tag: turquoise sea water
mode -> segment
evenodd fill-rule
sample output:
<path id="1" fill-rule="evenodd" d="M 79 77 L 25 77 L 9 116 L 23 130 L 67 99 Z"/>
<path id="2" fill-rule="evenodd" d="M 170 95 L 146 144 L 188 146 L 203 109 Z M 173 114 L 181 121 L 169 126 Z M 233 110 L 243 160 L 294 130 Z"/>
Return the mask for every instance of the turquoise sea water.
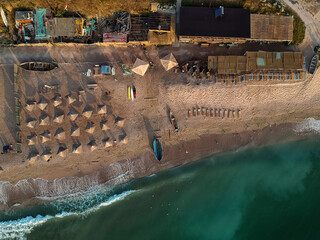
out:
<path id="1" fill-rule="evenodd" d="M 256 148 L 220 155 L 128 183 L 111 189 L 101 186 L 92 189 L 88 192 L 55 200 L 50 202 L 23 208 L 14 208 L 9 211 L 0 213 L 0 239 L 24 239 L 134 239 L 226 239 L 242 240 L 255 239 L 320 239 L 320 140 L 311 139 L 302 141 Z"/>

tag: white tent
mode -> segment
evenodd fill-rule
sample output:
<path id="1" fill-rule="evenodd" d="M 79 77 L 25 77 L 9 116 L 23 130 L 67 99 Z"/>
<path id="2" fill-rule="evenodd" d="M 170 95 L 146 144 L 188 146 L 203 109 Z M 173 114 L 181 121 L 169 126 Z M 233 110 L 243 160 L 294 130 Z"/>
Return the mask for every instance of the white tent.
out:
<path id="1" fill-rule="evenodd" d="M 89 134 L 93 134 L 93 133 L 95 129 L 95 127 L 93 123 L 88 123 L 85 129 L 85 131 L 89 133 Z"/>
<path id="2" fill-rule="evenodd" d="M 36 120 L 32 119 L 27 122 L 27 126 L 30 128 L 35 128 L 36 124 Z"/>
<path id="3" fill-rule="evenodd" d="M 72 108 L 71 109 L 69 113 L 68 112 L 68 116 L 69 116 L 71 121 L 74 121 L 78 116 L 79 115 L 77 111 Z"/>
<path id="4" fill-rule="evenodd" d="M 55 136 L 56 139 L 60 140 L 64 140 L 66 137 L 65 132 L 62 128 L 58 128 L 56 131 Z"/>
<path id="5" fill-rule="evenodd" d="M 76 153 L 79 154 L 83 152 L 83 149 L 81 144 L 74 144 L 72 148 L 72 153 Z"/>
<path id="6" fill-rule="evenodd" d="M 28 101 L 25 106 L 25 109 L 29 111 L 30 112 L 34 110 L 35 108 L 35 102 Z"/>
<path id="7" fill-rule="evenodd" d="M 31 154 L 30 152 L 27 158 L 27 159 L 29 162 L 29 163 L 33 164 L 38 158 L 39 154 L 31 152 Z"/>
<path id="8" fill-rule="evenodd" d="M 80 128 L 76 126 L 75 126 L 71 128 L 71 135 L 72 137 L 76 137 L 80 136 Z"/>
<path id="9" fill-rule="evenodd" d="M 90 118 L 92 115 L 93 111 L 88 108 L 86 108 L 83 110 L 83 114 L 82 112 L 83 116 L 85 116 L 86 118 Z"/>
<path id="10" fill-rule="evenodd" d="M 37 105 L 39 109 L 44 110 L 47 108 L 48 104 L 48 102 L 43 98 L 41 98 Z"/>
<path id="11" fill-rule="evenodd" d="M 98 114 L 106 114 L 107 112 L 107 106 L 105 105 L 98 105 L 97 110 Z"/>
<path id="12" fill-rule="evenodd" d="M 66 96 L 66 98 L 69 104 L 71 104 L 76 101 L 76 99 L 70 92 L 70 94 Z"/>
<path id="13" fill-rule="evenodd" d="M 44 132 L 40 134 L 40 139 L 41 143 L 44 143 L 50 141 L 51 135 L 51 133 L 47 131 Z"/>
<path id="14" fill-rule="evenodd" d="M 171 53 L 167 55 L 164 58 L 160 59 L 161 64 L 162 64 L 166 71 L 167 71 L 178 65 L 178 63 L 175 58 L 173 54 Z"/>
<path id="15" fill-rule="evenodd" d="M 31 136 L 27 136 L 27 144 L 30 145 L 35 145 L 36 143 L 36 135 L 29 135 Z"/>
<path id="16" fill-rule="evenodd" d="M 64 118 L 64 114 L 59 114 L 61 115 L 57 114 L 54 116 L 54 117 L 53 121 L 57 123 L 63 123 Z"/>
<path id="17" fill-rule="evenodd" d="M 56 96 L 52 99 L 53 105 L 55 107 L 56 107 L 62 104 L 62 100 L 61 96 L 58 95 Z"/>
<path id="18" fill-rule="evenodd" d="M 44 126 L 46 126 L 50 124 L 50 119 L 48 115 L 43 115 L 39 117 L 39 125 Z"/>
<path id="19" fill-rule="evenodd" d="M 139 75 L 144 76 L 149 66 L 149 64 L 138 58 L 137 58 L 133 66 L 132 71 Z"/>
<path id="20" fill-rule="evenodd" d="M 101 124 L 101 129 L 104 131 L 106 131 L 110 129 L 110 128 L 107 123 L 107 121 L 103 121 L 99 124 Z"/>
<path id="21" fill-rule="evenodd" d="M 97 149 L 98 149 L 96 142 L 93 140 L 89 142 L 88 145 L 89 148 L 91 152 Z"/>
<path id="22" fill-rule="evenodd" d="M 123 127 L 124 123 L 124 119 L 123 119 L 119 117 L 115 119 L 115 124 L 119 127 Z"/>
<path id="23" fill-rule="evenodd" d="M 66 157 L 68 153 L 68 148 L 61 146 L 60 146 L 57 153 L 60 157 Z"/>

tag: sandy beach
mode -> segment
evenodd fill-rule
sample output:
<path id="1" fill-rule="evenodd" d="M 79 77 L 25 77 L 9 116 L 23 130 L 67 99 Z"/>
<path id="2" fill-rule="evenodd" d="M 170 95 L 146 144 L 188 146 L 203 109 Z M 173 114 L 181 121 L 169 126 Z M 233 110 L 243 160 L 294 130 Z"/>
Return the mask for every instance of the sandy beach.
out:
<path id="1" fill-rule="evenodd" d="M 178 49 L 166 47 L 160 48 L 152 47 L 148 48 L 149 55 L 155 66 L 149 69 L 144 77 L 134 75 L 126 76 L 121 74 L 121 64 L 132 64 L 137 57 L 147 60 L 140 48 L 88 46 L 90 47 L 28 47 L 13 49 L 2 49 L 1 66 L 1 105 L 0 134 L 2 143 L 13 143 L 15 139 L 15 110 L 13 92 L 13 65 L 27 60 L 35 60 L 39 59 L 56 62 L 60 67 L 50 72 L 30 72 L 20 69 L 19 74 L 21 94 L 21 114 L 22 154 L 4 154 L 0 156 L 0 166 L 4 169 L 0 173 L 1 184 L 0 188 L 2 205 L 9 206 L 15 203 L 19 203 L 36 196 L 54 196 L 82 190 L 94 185 L 107 182 L 111 185 L 119 184 L 206 157 L 218 153 L 237 149 L 241 147 L 263 145 L 273 141 L 281 141 L 293 137 L 300 137 L 293 131 L 295 124 L 309 117 L 317 118 L 320 112 L 319 99 L 319 71 L 303 81 L 265 81 L 249 82 L 231 86 L 206 80 L 197 81 L 189 75 L 172 71 L 165 72 L 159 59 L 172 51 L 178 62 L 185 62 L 193 58 L 194 54 L 199 52 L 198 60 L 204 60 L 217 49 L 185 46 Z M 47 83 L 60 85 L 59 93 L 64 100 L 59 109 L 66 119 L 60 123 L 52 121 L 58 111 L 50 105 L 46 110 L 29 113 L 25 108 L 26 101 L 33 99 L 37 103 L 43 98 L 49 100 L 55 96 L 39 93 L 40 86 Z M 94 110 L 89 120 L 83 117 L 75 121 L 71 121 L 68 114 L 71 108 L 64 98 L 71 93 L 75 95 L 82 88 L 85 92 L 85 98 L 71 106 L 81 114 L 88 105 Z M 83 74 L 95 65 L 107 63 L 115 67 L 117 82 L 111 77 L 100 76 L 88 77 Z M 160 162 L 155 159 L 151 146 L 151 140 L 160 135 L 164 150 L 164 159 Z M 27 159 L 30 151 L 35 149 L 40 153 L 49 148 L 53 158 L 48 162 L 39 159 L 31 164 Z M 33 134 L 38 135 L 47 130 L 51 131 L 51 140 L 44 144 L 39 142 L 31 146 L 27 145 L 28 137 Z M 28 118 L 39 119 L 44 112 L 50 119 L 50 125 L 31 129 L 26 126 Z M 195 116 L 188 114 L 195 109 L 216 109 L 223 111 L 219 117 L 202 114 Z M 175 132 L 168 119 L 168 107 L 173 111 L 179 126 L 179 133 Z M 134 84 L 137 90 L 137 98 L 133 102 L 127 98 L 127 86 Z M 65 159 L 56 154 L 61 143 L 65 144 L 70 151 Z M 59 127 L 66 131 L 66 139 L 61 141 L 53 137 Z M 75 123 L 83 133 L 78 137 L 71 137 L 70 132 Z M 81 154 L 70 153 L 74 144 L 81 144 L 84 150 Z M 97 127 L 92 134 L 84 131 L 89 121 Z M 100 104 L 107 105 L 107 114 L 99 115 L 97 109 Z M 104 148 L 104 139 L 117 140 L 111 148 Z M 110 127 L 109 131 L 103 131 L 100 125 L 101 121 L 107 121 Z M 97 143 L 96 151 L 89 151 L 88 143 L 93 140 Z M 98 90 L 93 92 L 86 87 L 91 83 L 95 83 L 99 86 Z M 115 123 L 118 117 L 124 118 L 124 125 L 120 127 Z M 127 136 L 128 144 L 122 144 L 119 140 L 122 135 Z M 239 54 L 243 49 L 228 50 L 230 54 Z M 31 59 L 28 52 L 38 49 Z M 288 50 L 289 46 L 278 46 L 278 49 Z"/>

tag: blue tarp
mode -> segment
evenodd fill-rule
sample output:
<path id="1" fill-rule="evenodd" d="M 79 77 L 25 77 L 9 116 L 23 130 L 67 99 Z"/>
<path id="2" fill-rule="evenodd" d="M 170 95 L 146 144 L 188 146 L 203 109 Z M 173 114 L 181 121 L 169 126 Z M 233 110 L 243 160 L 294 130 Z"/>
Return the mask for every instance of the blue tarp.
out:
<path id="1" fill-rule="evenodd" d="M 110 66 L 106 65 L 102 65 L 101 68 L 101 73 L 104 74 L 111 74 L 111 70 Z"/>

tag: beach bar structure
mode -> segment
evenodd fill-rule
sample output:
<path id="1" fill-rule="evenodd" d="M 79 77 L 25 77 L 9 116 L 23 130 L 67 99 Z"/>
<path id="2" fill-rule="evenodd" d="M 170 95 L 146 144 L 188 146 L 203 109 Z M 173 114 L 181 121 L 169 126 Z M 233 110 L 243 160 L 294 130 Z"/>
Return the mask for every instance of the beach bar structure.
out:
<path id="1" fill-rule="evenodd" d="M 251 14 L 248 9 L 232 8 L 226 8 L 222 7 L 218 8 L 196 7 L 181 7 L 180 12 L 180 30 L 179 41 L 182 42 L 205 43 L 243 43 L 247 41 L 259 41 L 282 42 L 291 42 L 293 38 L 293 17 L 291 16 L 268 15 L 258 14 Z"/>
<path id="2" fill-rule="evenodd" d="M 238 83 L 253 80 L 300 80 L 305 79 L 305 59 L 301 52 L 271 52 L 259 51 L 255 52 L 247 51 L 244 56 L 208 56 L 208 69 L 215 77 L 215 82 L 232 83 Z"/>

